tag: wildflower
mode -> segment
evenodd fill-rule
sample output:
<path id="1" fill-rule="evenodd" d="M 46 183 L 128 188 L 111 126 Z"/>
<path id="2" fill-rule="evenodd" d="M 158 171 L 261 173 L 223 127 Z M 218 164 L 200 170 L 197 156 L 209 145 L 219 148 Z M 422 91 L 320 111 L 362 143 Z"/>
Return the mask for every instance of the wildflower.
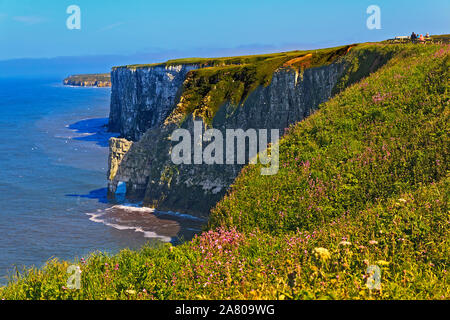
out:
<path id="1" fill-rule="evenodd" d="M 371 240 L 370 239 L 369 244 L 374 245 L 378 244 L 379 243 L 375 240 Z"/>
<path id="2" fill-rule="evenodd" d="M 347 241 L 342 241 L 338 244 L 343 246 L 347 246 L 351 245 L 351 242 Z"/>
<path id="3" fill-rule="evenodd" d="M 132 295 L 136 294 L 136 291 L 134 290 L 129 289 L 131 290 L 126 290 L 125 292 L 130 295 Z"/>
<path id="4" fill-rule="evenodd" d="M 314 250 L 313 251 L 316 257 L 317 258 L 323 261 L 324 261 L 328 260 L 331 256 L 330 252 L 325 248 L 319 247 L 318 248 L 314 248 Z"/>
<path id="5" fill-rule="evenodd" d="M 117 270 L 115 271 L 119 270 L 119 264 L 116 264 L 114 268 L 114 270 Z"/>
<path id="6" fill-rule="evenodd" d="M 388 262 L 384 260 L 380 260 L 376 261 L 377 266 L 378 265 L 385 266 L 389 265 L 389 262 Z"/>
<path id="7" fill-rule="evenodd" d="M 383 101 L 387 98 L 390 98 L 390 94 L 385 94 L 377 93 L 376 95 L 372 96 L 372 100 L 374 103 L 378 103 Z"/>
<path id="8" fill-rule="evenodd" d="M 404 200 L 406 199 L 400 198 L 397 200 L 402 203 L 406 203 L 408 201 Z"/>

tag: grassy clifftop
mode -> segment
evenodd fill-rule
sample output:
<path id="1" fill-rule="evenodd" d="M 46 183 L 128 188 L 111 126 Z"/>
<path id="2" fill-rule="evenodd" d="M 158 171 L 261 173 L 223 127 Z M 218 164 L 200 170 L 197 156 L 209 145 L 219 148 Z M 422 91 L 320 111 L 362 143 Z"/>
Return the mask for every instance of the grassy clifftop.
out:
<path id="1" fill-rule="evenodd" d="M 181 65 L 196 65 L 200 68 L 190 71 L 187 75 L 179 102 L 176 107 L 166 121 L 166 123 L 181 123 L 188 116 L 192 114 L 205 120 L 206 123 L 210 123 L 222 104 L 229 101 L 236 106 L 241 105 L 252 91 L 258 87 L 270 85 L 274 71 L 283 68 L 293 70 L 301 75 L 304 69 L 328 65 L 343 57 L 349 52 L 353 45 L 341 46 L 341 47 L 304 51 L 296 51 L 259 55 L 241 56 L 221 58 L 194 58 L 171 60 L 164 63 L 132 65 L 114 68 L 125 68 L 129 69 L 148 68 L 161 66 L 166 67 Z"/>
<path id="2" fill-rule="evenodd" d="M 448 208 L 449 192 L 449 67 L 450 47 L 446 45 L 401 45 L 367 44 L 355 49 L 353 58 L 336 96 L 322 105 L 314 115 L 288 129 L 280 142 L 280 170 L 276 176 L 262 177 L 258 166 L 246 166 L 227 195 L 212 212 L 208 231 L 191 241 L 176 247 L 144 248 L 139 251 L 124 250 L 113 257 L 99 252 L 74 263 L 80 266 L 81 290 L 66 289 L 68 262 L 53 260 L 43 269 L 31 269 L 18 276 L 6 287 L 0 289 L 0 297 L 8 299 L 221 299 L 225 298 L 242 299 L 446 299 L 450 296 L 449 258 L 450 254 L 450 236 Z M 368 266 L 377 266 L 380 273 L 381 287 L 368 290 Z M 372 68 L 375 72 L 362 79 Z"/>

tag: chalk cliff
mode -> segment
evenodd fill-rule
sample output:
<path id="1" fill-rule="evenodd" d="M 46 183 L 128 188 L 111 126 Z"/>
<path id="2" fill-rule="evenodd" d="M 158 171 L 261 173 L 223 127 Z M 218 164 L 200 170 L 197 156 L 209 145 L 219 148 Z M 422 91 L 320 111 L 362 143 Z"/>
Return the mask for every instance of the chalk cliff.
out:
<path id="1" fill-rule="evenodd" d="M 210 104 L 217 94 L 214 90 L 221 86 L 225 78 L 230 75 L 229 69 L 232 68 L 231 79 L 232 88 L 245 88 L 248 83 L 246 76 L 250 73 L 244 65 L 245 74 L 231 66 L 225 65 L 219 74 L 213 67 L 202 68 L 201 64 L 160 65 L 137 67 L 119 67 L 113 69 L 110 122 L 110 130 L 120 132 L 122 137 L 134 141 L 127 152 L 123 152 L 124 139 L 120 144 L 110 143 L 112 159 L 108 185 L 109 195 L 113 196 L 119 182 L 125 182 L 127 186 L 127 197 L 142 200 L 144 204 L 158 209 L 192 213 L 196 215 L 205 216 L 216 202 L 221 199 L 232 182 L 242 169 L 242 165 L 173 164 L 170 155 L 174 143 L 169 140 L 174 129 L 182 127 L 193 133 L 193 120 L 202 120 L 205 128 L 213 126 L 223 132 L 227 129 L 280 129 L 281 136 L 288 126 L 307 117 L 322 103 L 328 100 L 336 90 L 337 84 L 349 80 L 344 75 L 351 65 L 347 59 L 342 58 L 350 49 L 348 48 L 339 49 L 339 54 L 333 53 L 326 57 L 326 62 L 316 66 L 313 60 L 305 64 L 305 59 L 289 59 L 275 68 L 266 84 L 260 83 L 243 95 L 239 103 L 233 102 L 231 98 L 205 111 L 205 101 Z M 201 103 L 194 103 L 194 110 L 186 105 L 186 99 L 192 98 L 192 94 L 184 94 L 193 88 L 201 94 Z M 196 72 L 207 75 L 206 81 L 195 77 L 191 72 Z M 181 117 L 174 117 L 179 121 L 169 121 L 181 110 L 189 110 Z M 292 66 L 292 64 L 301 61 L 300 65 Z M 206 119 L 205 114 L 213 116 Z M 374 62 L 379 66 L 382 62 Z M 231 95 L 223 94 L 226 98 Z"/>
<path id="2" fill-rule="evenodd" d="M 111 109 L 110 110 L 109 127 L 111 131 L 120 132 L 123 137 L 127 139 L 136 141 L 149 129 L 157 126 L 163 122 L 164 120 L 173 109 L 177 99 L 181 92 L 181 88 L 187 73 L 198 66 L 192 65 L 177 65 L 173 66 L 157 65 L 158 66 L 136 68 L 120 67 L 113 68 L 112 75 Z"/>

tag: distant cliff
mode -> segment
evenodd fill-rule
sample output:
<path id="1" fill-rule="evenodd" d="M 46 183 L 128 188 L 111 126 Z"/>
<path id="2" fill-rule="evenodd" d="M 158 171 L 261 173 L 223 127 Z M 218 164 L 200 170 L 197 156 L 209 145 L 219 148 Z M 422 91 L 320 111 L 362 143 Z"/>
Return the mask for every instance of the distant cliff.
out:
<path id="1" fill-rule="evenodd" d="M 289 125 L 308 117 L 321 103 L 326 101 L 341 87 L 347 85 L 364 74 L 359 74 L 360 67 L 346 56 L 353 46 L 305 52 L 293 52 L 269 55 L 210 59 L 188 59 L 168 62 L 164 64 L 117 67 L 112 70 L 112 84 L 111 107 L 109 124 L 110 130 L 120 132 L 121 136 L 134 142 L 130 144 L 124 139 L 113 139 L 110 143 L 110 163 L 115 165 L 109 170 L 108 195 L 113 196 L 119 182 L 125 182 L 127 186 L 127 197 L 143 200 L 144 204 L 162 210 L 186 212 L 198 215 L 207 215 L 211 207 L 222 198 L 228 188 L 244 165 L 195 165 L 173 165 L 170 156 L 173 145 L 170 139 L 173 130 L 181 127 L 193 132 L 193 120 L 202 120 L 205 128 L 212 127 L 224 131 L 228 129 L 280 129 L 281 135 Z M 367 62 L 371 67 L 364 71 L 365 75 L 381 65 L 388 59 L 370 54 Z"/>
<path id="2" fill-rule="evenodd" d="M 72 75 L 63 80 L 64 85 L 78 86 L 89 87 L 111 87 L 111 77 L 109 73 L 104 74 L 88 74 L 76 75 Z"/>

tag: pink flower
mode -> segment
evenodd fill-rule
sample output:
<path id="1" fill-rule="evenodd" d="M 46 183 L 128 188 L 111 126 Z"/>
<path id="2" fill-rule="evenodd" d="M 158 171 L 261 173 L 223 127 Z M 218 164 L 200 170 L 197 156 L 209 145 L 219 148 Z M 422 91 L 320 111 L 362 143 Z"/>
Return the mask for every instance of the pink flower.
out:
<path id="1" fill-rule="evenodd" d="M 372 100 L 374 103 L 378 103 L 383 101 L 387 98 L 390 98 L 391 96 L 391 94 L 390 93 L 384 94 L 377 93 L 376 95 L 372 96 Z"/>

